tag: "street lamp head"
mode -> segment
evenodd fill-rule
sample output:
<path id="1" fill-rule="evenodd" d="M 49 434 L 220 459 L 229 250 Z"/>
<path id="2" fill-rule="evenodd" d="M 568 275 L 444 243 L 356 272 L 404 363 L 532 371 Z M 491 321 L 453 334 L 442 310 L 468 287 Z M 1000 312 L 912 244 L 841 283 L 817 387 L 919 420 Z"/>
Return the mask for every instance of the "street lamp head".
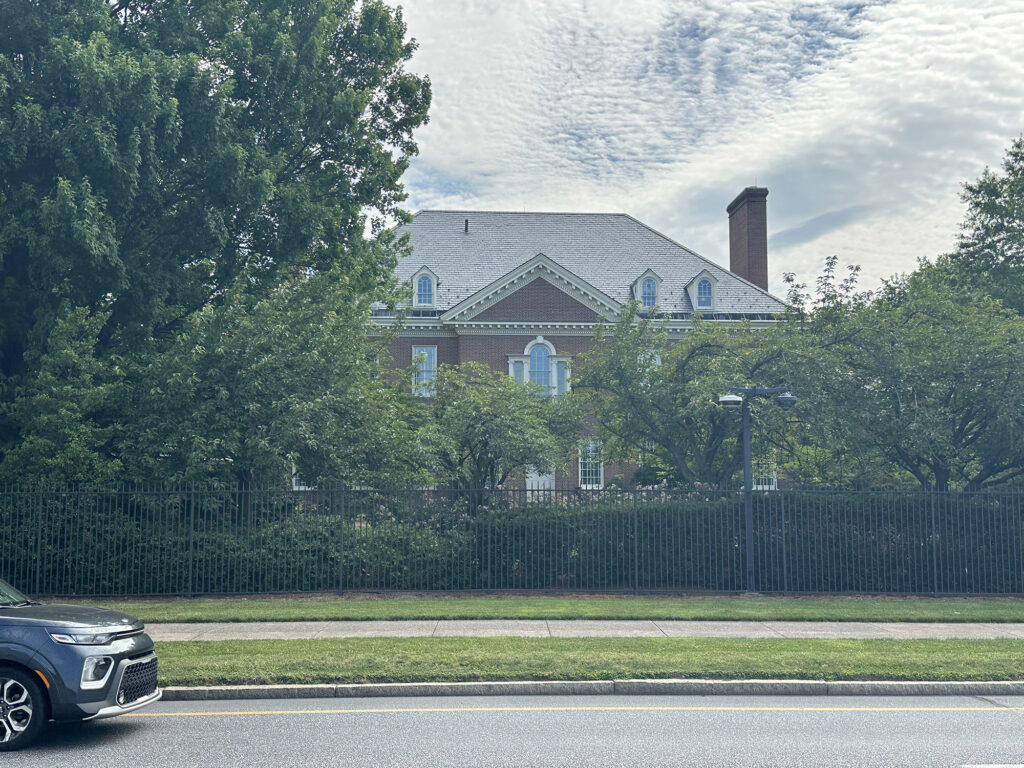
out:
<path id="1" fill-rule="evenodd" d="M 790 410 L 797 402 L 797 398 L 789 392 L 787 391 L 777 397 L 776 400 L 777 404 L 784 410 Z"/>
<path id="2" fill-rule="evenodd" d="M 741 406 L 743 402 L 743 397 L 732 393 L 719 396 L 718 403 L 721 407 L 728 408 L 737 408 Z"/>

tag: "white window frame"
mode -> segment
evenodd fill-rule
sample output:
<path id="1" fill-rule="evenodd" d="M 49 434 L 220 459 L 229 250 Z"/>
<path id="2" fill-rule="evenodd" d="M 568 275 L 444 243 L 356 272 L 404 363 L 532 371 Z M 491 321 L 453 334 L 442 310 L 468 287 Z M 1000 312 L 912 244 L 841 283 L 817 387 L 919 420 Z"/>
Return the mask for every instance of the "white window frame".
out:
<path id="1" fill-rule="evenodd" d="M 709 270 L 704 269 L 687 284 L 687 292 L 689 296 L 694 313 L 713 313 L 717 311 L 717 298 L 718 278 Z M 700 306 L 700 295 L 699 297 L 700 285 L 706 280 L 710 285 L 710 295 L 709 304 L 705 306 Z"/>
<path id="2" fill-rule="evenodd" d="M 604 487 L 604 463 L 600 453 L 601 447 L 600 441 L 596 440 L 590 440 L 582 442 L 579 449 L 578 468 L 579 487 L 584 490 L 602 490 Z M 597 463 L 598 484 L 584 482 L 584 471 L 585 464 L 593 464 Z M 595 453 L 597 457 L 595 463 Z"/>
<path id="3" fill-rule="evenodd" d="M 571 390 L 571 355 L 558 355 L 553 344 L 542 336 L 539 336 L 527 344 L 522 355 L 508 356 L 508 370 L 509 376 L 522 383 L 530 380 L 530 373 L 531 353 L 539 344 L 548 350 L 549 364 L 549 382 L 546 393 L 550 396 L 557 396 L 568 394 Z M 564 371 L 564 387 L 559 380 L 561 371 Z"/>
<path id="4" fill-rule="evenodd" d="M 648 311 L 653 310 L 659 306 L 662 302 L 661 288 L 662 284 L 662 278 L 652 269 L 648 269 L 636 279 L 631 288 L 633 299 L 639 303 L 641 310 Z M 644 304 L 643 298 L 643 287 L 648 280 L 652 281 L 654 286 L 654 304 L 648 305 Z"/>
<path id="5" fill-rule="evenodd" d="M 414 309 L 429 309 L 436 308 L 438 299 L 437 294 L 439 282 L 437 277 L 428 267 L 423 267 L 412 277 L 411 282 L 413 293 L 412 305 Z M 430 302 L 420 302 L 419 282 L 425 277 L 430 281 L 431 289 Z"/>
<path id="6" fill-rule="evenodd" d="M 640 294 L 641 307 L 647 309 L 654 308 L 658 303 L 658 282 L 652 277 L 649 276 L 642 279 L 640 285 L 641 289 Z M 652 286 L 652 293 L 651 302 L 647 304 L 645 292 L 648 284 Z"/>
<path id="7" fill-rule="evenodd" d="M 429 397 L 433 394 L 430 385 L 435 379 L 437 371 L 437 346 L 423 345 L 412 345 L 412 364 L 418 367 L 413 376 L 413 394 L 422 397 Z M 424 362 L 429 366 L 432 357 L 433 367 L 425 367 L 416 359 L 421 355 L 427 356 Z"/>
<path id="8" fill-rule="evenodd" d="M 710 278 L 704 277 L 697 282 L 696 289 L 697 304 L 696 309 L 701 310 L 709 310 L 713 309 L 714 303 L 714 285 Z M 701 286 L 705 284 L 708 286 L 708 295 L 705 297 L 701 295 Z M 705 298 L 707 303 L 703 305 L 700 301 Z"/>

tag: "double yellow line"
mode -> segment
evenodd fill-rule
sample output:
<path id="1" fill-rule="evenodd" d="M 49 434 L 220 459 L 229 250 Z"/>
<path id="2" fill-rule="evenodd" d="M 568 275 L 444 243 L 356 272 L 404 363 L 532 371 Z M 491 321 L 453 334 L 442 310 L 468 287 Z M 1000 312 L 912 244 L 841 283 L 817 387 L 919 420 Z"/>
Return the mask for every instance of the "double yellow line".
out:
<path id="1" fill-rule="evenodd" d="M 1024 712 L 1024 707 L 989 706 L 856 707 L 758 706 L 556 706 L 522 707 L 426 707 L 269 710 L 234 710 L 203 712 L 140 712 L 123 715 L 136 718 L 283 715 L 369 714 L 436 713 L 533 712 Z"/>

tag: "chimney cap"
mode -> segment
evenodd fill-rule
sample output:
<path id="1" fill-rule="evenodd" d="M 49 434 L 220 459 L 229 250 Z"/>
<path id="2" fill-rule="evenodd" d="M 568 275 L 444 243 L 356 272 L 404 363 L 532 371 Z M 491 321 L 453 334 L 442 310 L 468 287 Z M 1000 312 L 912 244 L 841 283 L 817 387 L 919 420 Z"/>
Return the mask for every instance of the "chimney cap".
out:
<path id="1" fill-rule="evenodd" d="M 730 215 L 737 209 L 749 201 L 758 201 L 762 202 L 766 200 L 769 190 L 764 187 L 751 186 L 745 188 L 727 207 L 726 212 Z"/>

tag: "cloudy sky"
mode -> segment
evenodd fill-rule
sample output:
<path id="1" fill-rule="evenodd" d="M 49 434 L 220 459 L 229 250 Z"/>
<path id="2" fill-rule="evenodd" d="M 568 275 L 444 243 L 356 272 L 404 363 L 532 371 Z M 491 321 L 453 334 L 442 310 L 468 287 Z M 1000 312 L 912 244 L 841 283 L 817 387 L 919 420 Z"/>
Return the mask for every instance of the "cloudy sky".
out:
<path id="1" fill-rule="evenodd" d="M 406 177 L 410 211 L 431 208 L 627 212 L 717 262 L 728 265 L 726 206 L 744 186 L 768 186 L 770 289 L 781 293 L 784 271 L 811 282 L 828 254 L 862 266 L 864 287 L 951 248 L 962 214 L 960 184 L 999 164 L 1006 147 L 1024 128 L 1024 0 L 898 0 L 867 3 L 777 0 L 403 0 L 404 16 L 420 47 L 411 69 L 431 76 L 434 94 L 430 124 L 419 132 L 420 153 Z"/>

